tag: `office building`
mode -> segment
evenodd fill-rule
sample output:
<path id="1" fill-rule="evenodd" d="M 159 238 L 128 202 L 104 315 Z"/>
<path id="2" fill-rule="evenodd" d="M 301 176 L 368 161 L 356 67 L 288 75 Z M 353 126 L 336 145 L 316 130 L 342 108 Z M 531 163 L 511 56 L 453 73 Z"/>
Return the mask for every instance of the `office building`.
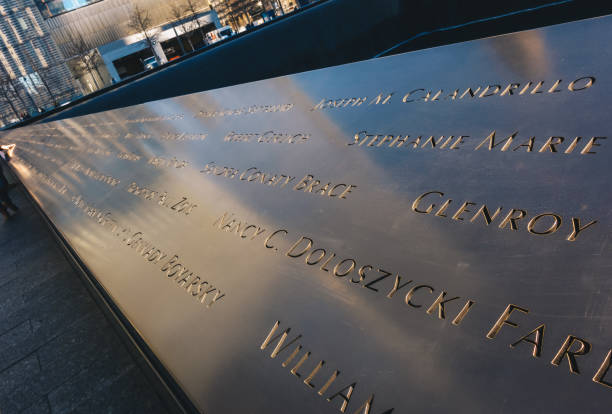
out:
<path id="1" fill-rule="evenodd" d="M 53 107 L 70 100 L 79 95 L 80 91 L 64 61 L 63 56 L 52 37 L 39 10 L 32 0 L 0 0 L 0 125 L 10 124 L 47 108 Z"/>
<path id="2" fill-rule="evenodd" d="M 215 13 L 211 11 L 207 0 L 124 0 L 36 0 L 57 45 L 65 56 L 74 58 L 75 52 L 84 49 L 91 51 L 91 59 L 97 71 L 85 71 L 81 78 L 85 79 L 84 84 L 96 77 L 98 83 L 106 84 L 119 81 L 144 70 L 147 59 L 152 58 L 158 65 L 205 45 L 204 34 L 218 27 L 219 23 Z M 147 32 L 153 39 L 152 45 L 148 44 L 141 30 L 136 29 L 130 25 L 130 17 L 138 7 L 150 19 Z M 77 66 L 72 58 L 71 69 Z"/>

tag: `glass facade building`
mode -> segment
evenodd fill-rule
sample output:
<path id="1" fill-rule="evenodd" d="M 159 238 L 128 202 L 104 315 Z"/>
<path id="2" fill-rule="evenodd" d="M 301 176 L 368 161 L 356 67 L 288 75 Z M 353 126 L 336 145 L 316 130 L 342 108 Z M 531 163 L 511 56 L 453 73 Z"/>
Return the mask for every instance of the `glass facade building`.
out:
<path id="1" fill-rule="evenodd" d="M 48 18 L 92 4 L 103 0 L 34 0 L 39 10 L 43 17 Z"/>
<path id="2" fill-rule="evenodd" d="M 45 21 L 33 0 L 0 0 L 0 126 L 12 123 L 43 110 L 73 99 L 81 93 L 72 76 L 57 45 L 51 36 Z"/>

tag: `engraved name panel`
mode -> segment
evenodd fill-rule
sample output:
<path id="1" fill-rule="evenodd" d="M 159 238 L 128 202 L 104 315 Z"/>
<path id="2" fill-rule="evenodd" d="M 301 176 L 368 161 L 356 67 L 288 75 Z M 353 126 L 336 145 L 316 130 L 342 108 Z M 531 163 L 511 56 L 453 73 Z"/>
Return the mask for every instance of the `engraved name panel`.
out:
<path id="1" fill-rule="evenodd" d="M 612 166 L 612 117 L 608 114 L 612 93 L 612 60 L 608 54 L 612 17 L 605 17 L 319 70 L 179 97 L 2 133 L 1 144 L 17 143 L 12 166 L 38 203 L 201 412 L 383 414 L 417 412 L 608 412 L 612 399 L 612 277 L 612 193 L 608 192 Z"/>

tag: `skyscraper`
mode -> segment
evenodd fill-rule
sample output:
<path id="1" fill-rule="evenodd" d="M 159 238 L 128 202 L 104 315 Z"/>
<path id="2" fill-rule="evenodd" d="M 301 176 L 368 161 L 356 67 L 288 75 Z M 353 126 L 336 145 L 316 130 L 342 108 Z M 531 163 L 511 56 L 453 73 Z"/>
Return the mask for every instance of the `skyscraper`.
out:
<path id="1" fill-rule="evenodd" d="M 42 109 L 52 107 L 72 99 L 79 94 L 78 88 L 56 44 L 53 40 L 38 8 L 33 0 L 0 0 L 0 126 L 15 122 Z"/>

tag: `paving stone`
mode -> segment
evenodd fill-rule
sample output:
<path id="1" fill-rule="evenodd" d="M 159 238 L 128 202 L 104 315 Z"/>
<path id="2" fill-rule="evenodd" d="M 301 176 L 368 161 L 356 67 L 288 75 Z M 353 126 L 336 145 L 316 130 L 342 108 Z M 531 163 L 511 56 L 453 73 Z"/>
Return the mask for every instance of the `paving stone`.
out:
<path id="1" fill-rule="evenodd" d="M 14 327 L 0 334 L 0 352 L 5 349 L 12 345 L 16 342 L 18 342 L 25 336 L 30 336 L 32 329 L 29 319 L 18 324 Z"/>
<path id="2" fill-rule="evenodd" d="M 14 358 L 12 350 L 15 345 L 23 343 L 29 340 L 32 334 L 32 327 L 29 319 L 24 321 L 0 335 L 0 369 L 7 367 L 19 359 L 31 352 L 19 353 L 19 355 Z"/>
<path id="3" fill-rule="evenodd" d="M 6 369 L 0 375 L 0 411 L 4 414 L 16 413 L 31 405 L 32 399 L 32 395 L 23 391 L 28 389 L 28 384 L 35 380 L 40 374 L 40 366 L 36 355 L 30 355 Z"/>
<path id="4" fill-rule="evenodd" d="M 35 391 L 40 394 L 45 394 L 55 389 L 52 385 L 61 384 L 85 370 L 89 370 L 95 361 L 102 359 L 116 364 L 116 361 L 127 361 L 131 364 L 131 359 L 120 340 L 111 330 L 102 315 L 95 314 L 77 323 L 68 331 L 43 346 L 38 352 L 39 359 L 41 364 L 41 375 L 43 379 Z"/>
<path id="5" fill-rule="evenodd" d="M 27 269 L 21 269 L 17 276 L 0 286 L 0 319 L 5 319 L 11 310 L 20 309 L 26 304 L 27 297 L 23 298 L 28 292 L 37 290 L 42 283 L 57 276 L 61 272 L 68 272 L 72 276 L 72 269 L 61 266 L 60 269 L 54 269 L 44 272 L 32 272 Z M 23 272 L 29 275 L 27 278 L 19 277 Z"/>
<path id="6" fill-rule="evenodd" d="M 28 318 L 32 331 L 28 333 L 24 331 L 24 335 L 18 338 L 10 345 L 0 351 L 0 370 L 8 365 L 39 348 L 48 341 L 61 334 L 71 324 L 85 317 L 92 312 L 99 312 L 93 301 L 80 285 L 80 281 L 75 280 L 77 288 L 73 289 L 58 290 L 55 295 L 51 294 L 47 295 L 42 289 L 41 294 L 26 302 L 22 308 L 14 309 L 7 319 L 0 320 L 0 328 L 7 328 L 21 318 Z M 61 279 L 51 279 L 57 281 L 59 286 L 64 286 Z"/>
<path id="7" fill-rule="evenodd" d="M 127 353 L 116 355 L 109 352 L 98 356 L 94 363 L 66 382 L 49 393 L 49 399 L 53 413 L 60 413 L 71 412 L 79 405 L 99 393 L 104 393 L 106 389 L 116 381 L 135 367 L 131 358 Z"/>
<path id="8" fill-rule="evenodd" d="M 122 413 L 136 413 L 159 414 L 167 412 L 151 389 L 149 385 L 139 379 L 139 372 L 135 369 L 130 369 L 126 373 L 110 384 L 101 392 L 95 393 L 88 399 L 84 401 L 74 408 L 71 412 L 78 413 Z M 133 398 L 136 394 L 140 398 Z"/>
<path id="9" fill-rule="evenodd" d="M 50 414 L 52 413 L 50 405 L 46 396 L 33 402 L 29 407 L 24 410 L 19 413 L 21 414 Z"/>
<path id="10" fill-rule="evenodd" d="M 14 220 L 0 224 L 0 414 L 21 413 L 38 414 L 75 412 L 92 413 L 161 413 L 165 411 L 158 396 L 96 304 L 56 244 L 44 222 L 30 203 L 19 192 L 13 191 L 12 197 L 21 210 Z"/>

